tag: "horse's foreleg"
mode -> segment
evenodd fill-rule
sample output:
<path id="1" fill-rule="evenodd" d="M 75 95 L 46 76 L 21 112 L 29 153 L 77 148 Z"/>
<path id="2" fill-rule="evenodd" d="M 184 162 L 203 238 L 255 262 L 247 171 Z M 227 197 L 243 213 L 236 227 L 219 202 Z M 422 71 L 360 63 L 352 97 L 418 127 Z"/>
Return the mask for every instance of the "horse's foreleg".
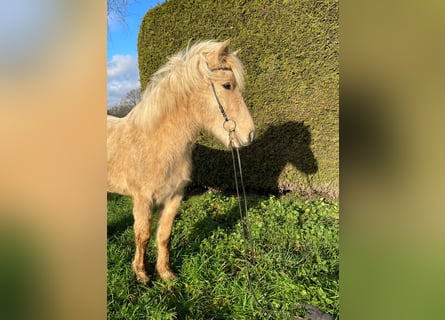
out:
<path id="1" fill-rule="evenodd" d="M 146 283 L 150 280 L 146 273 L 144 260 L 147 244 L 149 241 L 151 234 L 152 213 L 152 209 L 150 201 L 145 197 L 138 195 L 133 197 L 133 208 L 135 241 L 136 248 L 135 255 L 134 259 L 132 263 L 132 270 L 135 272 L 137 280 L 140 282 Z"/>
<path id="2" fill-rule="evenodd" d="M 160 216 L 157 234 L 157 242 L 158 254 L 156 266 L 157 271 L 160 277 L 165 280 L 168 279 L 173 279 L 177 276 L 171 271 L 169 257 L 169 245 L 172 228 L 174 219 L 182 199 L 182 195 L 175 195 L 164 203 L 164 207 Z"/>

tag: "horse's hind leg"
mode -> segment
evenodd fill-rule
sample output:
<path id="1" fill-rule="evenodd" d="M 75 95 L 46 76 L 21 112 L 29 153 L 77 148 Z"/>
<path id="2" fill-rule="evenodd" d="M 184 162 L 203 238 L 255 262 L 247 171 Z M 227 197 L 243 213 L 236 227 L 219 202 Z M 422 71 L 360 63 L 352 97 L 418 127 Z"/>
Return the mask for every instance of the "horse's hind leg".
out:
<path id="1" fill-rule="evenodd" d="M 174 219 L 182 199 L 182 195 L 177 194 L 171 198 L 165 201 L 163 210 L 162 211 L 159 220 L 157 235 L 157 240 L 158 254 L 156 266 L 157 271 L 161 279 L 165 280 L 177 278 L 170 268 L 169 253 L 169 245 L 172 228 Z"/>
<path id="2" fill-rule="evenodd" d="M 140 195 L 137 195 L 133 197 L 133 208 L 135 241 L 136 248 L 135 255 L 132 265 L 132 269 L 136 275 L 136 277 L 139 282 L 146 283 L 150 280 L 146 273 L 144 259 L 147 245 L 150 239 L 151 234 L 152 212 L 152 206 L 148 198 Z"/>

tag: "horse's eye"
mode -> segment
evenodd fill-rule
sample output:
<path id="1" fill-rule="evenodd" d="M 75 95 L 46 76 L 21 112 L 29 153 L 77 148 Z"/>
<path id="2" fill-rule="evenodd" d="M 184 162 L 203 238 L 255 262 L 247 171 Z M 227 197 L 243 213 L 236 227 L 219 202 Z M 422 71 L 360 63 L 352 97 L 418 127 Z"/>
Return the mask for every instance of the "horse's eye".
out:
<path id="1" fill-rule="evenodd" d="M 226 90 L 230 90 L 231 88 L 231 84 L 230 83 L 226 83 L 222 85 Z"/>

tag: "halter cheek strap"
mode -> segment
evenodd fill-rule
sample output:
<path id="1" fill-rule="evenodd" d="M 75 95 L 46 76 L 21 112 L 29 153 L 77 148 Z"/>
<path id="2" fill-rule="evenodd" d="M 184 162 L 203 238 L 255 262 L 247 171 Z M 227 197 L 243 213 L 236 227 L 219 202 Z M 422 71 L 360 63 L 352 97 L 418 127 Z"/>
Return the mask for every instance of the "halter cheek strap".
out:
<path id="1" fill-rule="evenodd" d="M 224 119 L 223 127 L 228 133 L 229 139 L 229 143 L 232 148 L 234 147 L 235 131 L 236 127 L 236 123 L 233 119 L 229 119 L 216 93 L 215 87 L 213 81 L 210 80 L 211 87 L 216 100 L 220 111 Z M 232 69 L 227 67 L 221 67 L 217 68 L 209 69 L 212 71 L 220 70 L 225 71 L 232 71 Z"/>
<path id="2" fill-rule="evenodd" d="M 224 119 L 224 121 L 223 125 L 224 129 L 230 133 L 235 131 L 236 127 L 236 122 L 233 120 L 228 118 L 228 117 L 216 93 L 215 87 L 213 81 L 210 80 L 211 87 L 216 100 L 220 111 Z M 220 67 L 216 68 L 213 68 L 209 70 L 214 71 L 220 70 L 223 71 L 232 71 L 232 69 L 228 67 Z"/>
<path id="3" fill-rule="evenodd" d="M 218 97 L 216 93 L 215 87 L 212 81 L 210 81 L 213 92 L 218 105 L 220 111 L 226 123 L 229 119 Z"/>

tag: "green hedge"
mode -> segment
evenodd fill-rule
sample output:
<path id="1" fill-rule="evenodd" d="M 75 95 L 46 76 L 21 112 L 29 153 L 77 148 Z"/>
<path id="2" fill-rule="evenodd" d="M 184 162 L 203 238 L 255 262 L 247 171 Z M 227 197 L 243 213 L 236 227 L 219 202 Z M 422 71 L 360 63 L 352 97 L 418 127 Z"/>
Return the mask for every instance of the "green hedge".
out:
<path id="1" fill-rule="evenodd" d="M 241 48 L 240 56 L 246 68 L 246 82 L 245 99 L 252 111 L 257 130 L 257 141 L 242 152 L 243 164 L 248 169 L 248 188 L 255 190 L 295 191 L 327 194 L 333 196 L 338 195 L 338 163 L 339 159 L 338 116 L 339 71 L 338 58 L 338 1 L 334 0 L 243 0 L 210 1 L 198 0 L 193 1 L 171 0 L 150 10 L 143 19 L 138 40 L 139 63 L 141 87 L 145 88 L 151 76 L 168 58 L 191 42 L 208 39 L 222 40 L 230 38 L 234 49 Z M 227 155 L 212 138 L 202 135 L 194 154 L 195 168 L 194 181 L 196 185 L 213 185 L 223 189 L 232 187 L 232 177 L 224 173 L 232 170 L 225 160 Z"/>

